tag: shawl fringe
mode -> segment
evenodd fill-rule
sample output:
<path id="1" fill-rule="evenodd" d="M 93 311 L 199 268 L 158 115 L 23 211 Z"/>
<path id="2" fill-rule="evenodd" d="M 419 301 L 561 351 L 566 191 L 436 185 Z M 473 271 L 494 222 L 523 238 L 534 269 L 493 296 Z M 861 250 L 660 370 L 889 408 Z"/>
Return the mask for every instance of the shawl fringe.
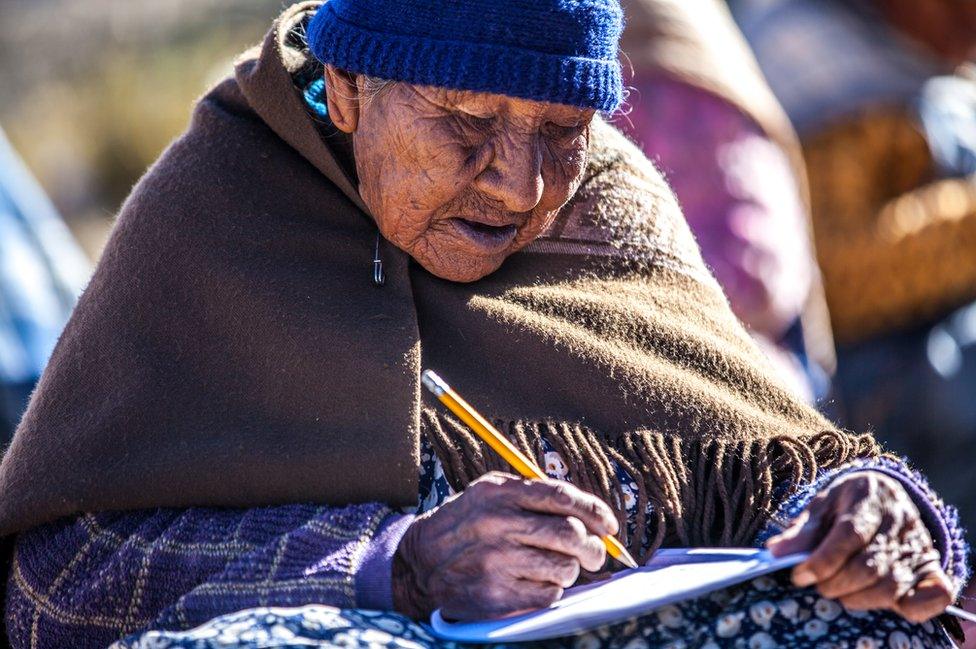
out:
<path id="1" fill-rule="evenodd" d="M 624 435 L 613 443 L 581 425 L 549 421 L 494 421 L 495 425 L 521 450 L 545 467 L 543 439 L 562 456 L 572 483 L 610 503 L 620 522 L 619 537 L 640 563 L 646 561 L 659 547 L 666 546 L 749 546 L 786 494 L 776 486 L 787 484 L 789 489 L 812 481 L 820 470 L 833 468 L 861 458 L 876 458 L 883 450 L 871 436 L 828 430 L 804 437 L 779 437 L 755 440 L 683 440 L 677 435 L 645 430 Z M 422 428 L 444 468 L 445 476 L 456 492 L 489 471 L 511 471 L 509 466 L 457 419 L 424 408 Z M 617 477 L 616 466 L 630 474 L 636 486 L 636 518 L 633 535 L 627 535 L 625 494 Z"/>

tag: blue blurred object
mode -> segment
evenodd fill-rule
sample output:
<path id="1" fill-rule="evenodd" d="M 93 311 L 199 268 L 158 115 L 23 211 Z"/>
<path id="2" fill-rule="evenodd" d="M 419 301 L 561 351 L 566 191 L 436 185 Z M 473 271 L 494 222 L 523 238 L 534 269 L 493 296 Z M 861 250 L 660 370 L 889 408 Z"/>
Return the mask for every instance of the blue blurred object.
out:
<path id="1" fill-rule="evenodd" d="M 923 87 L 917 103 L 918 113 L 935 162 L 944 177 L 961 177 L 976 174 L 976 79 L 972 78 L 973 71 L 969 68 L 969 75 L 943 76 L 932 78 Z"/>
<path id="2" fill-rule="evenodd" d="M 5 441 L 12 433 L 76 300 L 90 274 L 90 265 L 43 191 L 0 130 L 0 437 Z"/>

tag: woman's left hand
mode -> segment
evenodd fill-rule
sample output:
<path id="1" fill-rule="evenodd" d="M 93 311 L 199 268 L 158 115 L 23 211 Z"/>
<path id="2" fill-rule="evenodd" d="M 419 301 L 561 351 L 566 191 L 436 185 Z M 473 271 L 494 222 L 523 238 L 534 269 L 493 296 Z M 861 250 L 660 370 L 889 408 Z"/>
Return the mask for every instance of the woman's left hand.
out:
<path id="1" fill-rule="evenodd" d="M 769 541 L 768 546 L 776 557 L 810 550 L 811 556 L 793 570 L 793 582 L 798 587 L 816 586 L 821 595 L 838 601 L 850 610 L 891 609 L 912 622 L 923 622 L 942 613 L 953 600 L 951 582 L 941 567 L 940 556 L 915 504 L 899 482 L 881 473 L 866 471 L 842 477 L 818 494 L 791 527 Z"/>

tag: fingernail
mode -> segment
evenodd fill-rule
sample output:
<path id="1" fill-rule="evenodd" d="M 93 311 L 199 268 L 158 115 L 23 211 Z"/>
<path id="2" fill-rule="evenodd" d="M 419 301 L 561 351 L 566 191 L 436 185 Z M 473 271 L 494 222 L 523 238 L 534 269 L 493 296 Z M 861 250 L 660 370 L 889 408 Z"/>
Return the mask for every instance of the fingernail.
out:
<path id="1" fill-rule="evenodd" d="M 816 575 L 811 571 L 804 568 L 799 568 L 793 572 L 793 581 L 796 586 L 802 588 L 809 586 L 816 582 Z"/>

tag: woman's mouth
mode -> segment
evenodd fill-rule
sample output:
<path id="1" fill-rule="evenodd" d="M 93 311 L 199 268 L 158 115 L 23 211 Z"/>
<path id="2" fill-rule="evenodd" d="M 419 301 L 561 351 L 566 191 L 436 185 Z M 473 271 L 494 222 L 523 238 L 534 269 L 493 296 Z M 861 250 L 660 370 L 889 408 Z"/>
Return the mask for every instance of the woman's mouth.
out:
<path id="1" fill-rule="evenodd" d="M 506 251 L 513 242 L 518 232 L 517 226 L 512 224 L 497 226 L 487 224 L 458 217 L 450 219 L 459 234 L 474 244 L 482 251 L 488 254 L 495 254 Z"/>

